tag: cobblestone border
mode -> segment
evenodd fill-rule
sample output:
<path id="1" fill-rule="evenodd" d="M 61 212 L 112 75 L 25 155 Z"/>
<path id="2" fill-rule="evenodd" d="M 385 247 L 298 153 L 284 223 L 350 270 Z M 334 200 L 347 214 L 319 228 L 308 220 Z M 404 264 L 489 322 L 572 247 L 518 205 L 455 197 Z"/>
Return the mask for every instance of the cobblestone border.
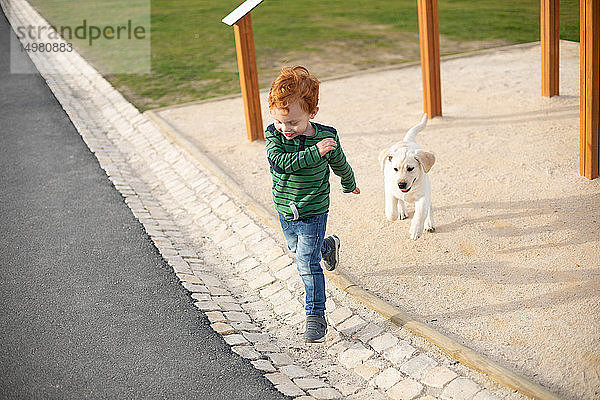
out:
<path id="1" fill-rule="evenodd" d="M 446 356 L 430 348 L 418 346 L 418 339 L 361 306 L 337 289 L 329 287 L 327 307 L 331 330 L 324 345 L 306 345 L 300 340 L 299 329 L 304 321 L 303 288 L 293 260 L 273 237 L 273 232 L 264 226 L 191 156 L 173 143 L 145 116 L 141 114 L 78 54 L 74 53 L 35 53 L 31 58 L 101 166 L 165 259 L 195 301 L 196 307 L 206 314 L 213 328 L 238 354 L 247 359 L 283 393 L 298 399 L 420 399 L 467 400 L 520 399 L 524 397 L 498 385 L 483 376 L 458 365 Z M 0 0 L 1 5 L 11 24 L 43 26 L 49 25 L 24 0 Z"/>

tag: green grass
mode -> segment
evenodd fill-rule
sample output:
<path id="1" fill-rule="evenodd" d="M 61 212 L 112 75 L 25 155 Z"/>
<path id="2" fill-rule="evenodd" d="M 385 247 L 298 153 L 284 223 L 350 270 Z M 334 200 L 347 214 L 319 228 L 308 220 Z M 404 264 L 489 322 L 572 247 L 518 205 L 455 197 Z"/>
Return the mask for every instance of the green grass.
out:
<path id="1" fill-rule="evenodd" d="M 292 62 L 306 63 L 321 78 L 341 72 L 418 60 L 417 9 L 415 0 L 321 0 L 285 1 L 265 0 L 252 14 L 261 88 L 267 87 L 282 64 Z M 221 19 L 243 0 L 151 0 L 151 74 L 110 74 L 106 77 L 141 110 L 230 94 L 240 93 L 233 33 L 233 28 L 222 23 Z M 461 43 L 475 43 L 468 48 L 477 48 L 539 40 L 539 0 L 510 0 L 502 1 L 480 0 L 439 0 L 440 33 L 448 40 L 441 50 L 444 55 L 459 51 Z M 86 3 L 63 0 L 31 0 L 35 7 L 53 24 L 78 16 L 86 15 Z M 561 5 L 561 39 L 579 41 L 578 0 L 562 0 Z M 126 2 L 121 2 L 119 12 L 126 16 L 129 11 Z"/>

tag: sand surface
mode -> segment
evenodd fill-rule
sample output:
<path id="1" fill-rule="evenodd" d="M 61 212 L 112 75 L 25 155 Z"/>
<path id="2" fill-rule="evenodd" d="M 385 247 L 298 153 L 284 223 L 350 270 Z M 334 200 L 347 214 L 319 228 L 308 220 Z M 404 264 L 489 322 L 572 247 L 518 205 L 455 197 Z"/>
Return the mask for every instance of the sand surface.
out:
<path id="1" fill-rule="evenodd" d="M 589 181 L 578 174 L 579 132 L 579 44 L 562 41 L 561 50 L 560 97 L 541 98 L 539 44 L 499 48 L 467 56 L 444 59 L 441 67 L 444 116 L 431 120 L 416 140 L 438 157 L 430 174 L 437 231 L 412 242 L 408 234 L 410 220 L 388 222 L 384 216 L 383 177 L 376 160 L 380 150 L 401 139 L 405 131 L 420 120 L 422 113 L 421 71 L 418 66 L 371 72 L 322 82 L 320 109 L 315 121 L 337 127 L 344 151 L 355 172 L 362 195 L 343 194 L 337 177 L 332 174 L 332 204 L 327 231 L 342 238 L 341 268 L 364 287 L 483 354 L 545 386 L 566 399 L 600 399 L 600 179 Z M 263 142 L 247 142 L 241 97 L 164 109 L 158 113 L 215 160 L 256 200 L 272 210 L 269 173 Z M 271 122 L 262 93 L 264 126 Z"/>

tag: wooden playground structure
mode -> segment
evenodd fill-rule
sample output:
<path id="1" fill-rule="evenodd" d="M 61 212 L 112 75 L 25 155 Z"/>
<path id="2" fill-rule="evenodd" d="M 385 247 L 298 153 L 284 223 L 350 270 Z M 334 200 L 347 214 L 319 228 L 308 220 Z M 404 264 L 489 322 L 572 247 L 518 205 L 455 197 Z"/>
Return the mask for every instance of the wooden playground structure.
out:
<path id="1" fill-rule="evenodd" d="M 600 172 L 600 0 L 580 0 L 580 175 L 590 179 L 598 178 Z M 264 139 L 251 15 L 251 11 L 264 0 L 247 0 L 222 20 L 225 24 L 234 26 L 235 39 L 241 88 L 244 106 L 247 134 L 249 141 Z M 439 36 L 438 7 L 438 0 L 417 0 L 422 74 L 424 111 L 431 118 L 442 115 Z M 559 95 L 559 0 L 540 0 L 541 74 L 541 96 L 548 97 Z"/>

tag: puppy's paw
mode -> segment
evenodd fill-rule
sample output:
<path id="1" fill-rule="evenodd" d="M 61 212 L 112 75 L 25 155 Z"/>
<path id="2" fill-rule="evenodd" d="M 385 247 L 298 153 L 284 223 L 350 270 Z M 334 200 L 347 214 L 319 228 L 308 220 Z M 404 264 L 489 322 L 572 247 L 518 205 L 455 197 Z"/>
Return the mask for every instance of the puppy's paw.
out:
<path id="1" fill-rule="evenodd" d="M 411 229 L 410 235 L 410 239 L 412 240 L 416 240 L 422 235 L 422 231 L 412 231 Z"/>
<path id="2" fill-rule="evenodd" d="M 396 221 L 398 218 L 398 216 L 393 214 L 386 214 L 386 219 L 391 222 Z"/>
<path id="3" fill-rule="evenodd" d="M 435 226 L 426 226 L 425 229 L 425 231 L 432 233 L 435 232 L 436 229 Z"/>
<path id="4" fill-rule="evenodd" d="M 408 213 L 404 212 L 406 211 L 401 211 L 400 214 L 400 219 L 403 220 L 408 218 Z"/>

